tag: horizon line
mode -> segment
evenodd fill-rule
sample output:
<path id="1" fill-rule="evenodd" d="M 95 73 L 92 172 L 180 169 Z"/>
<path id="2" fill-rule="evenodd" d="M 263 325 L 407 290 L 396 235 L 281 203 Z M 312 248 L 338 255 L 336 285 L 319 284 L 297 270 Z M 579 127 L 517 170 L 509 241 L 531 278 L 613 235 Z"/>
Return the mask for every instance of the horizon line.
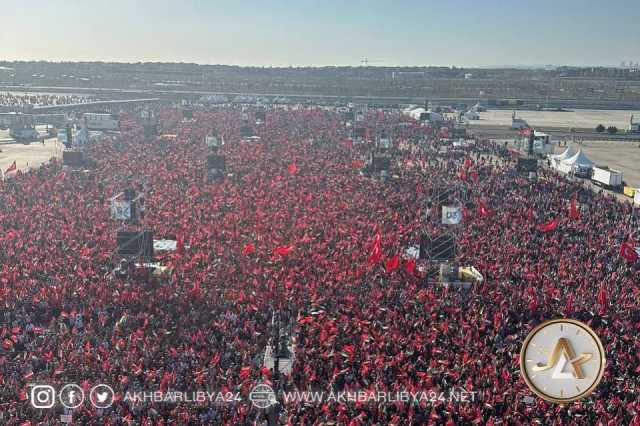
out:
<path id="1" fill-rule="evenodd" d="M 133 61 L 121 60 L 108 60 L 100 59 L 82 60 L 78 59 L 68 60 L 40 59 L 13 59 L 9 60 L 0 60 L 0 63 L 51 63 L 55 64 L 74 63 L 105 63 L 127 65 L 150 64 L 185 65 L 210 66 L 235 67 L 242 68 L 280 68 L 284 69 L 289 68 L 432 68 L 485 69 L 517 69 L 521 68 L 536 69 L 559 68 L 606 68 L 629 69 L 623 68 L 619 65 L 583 65 L 561 64 L 503 64 L 481 65 L 437 65 L 433 64 L 429 65 L 401 65 L 349 64 L 313 65 L 309 64 L 303 65 L 298 64 L 280 65 L 246 65 L 223 63 L 209 63 L 185 61 L 170 61 L 148 60 Z"/>

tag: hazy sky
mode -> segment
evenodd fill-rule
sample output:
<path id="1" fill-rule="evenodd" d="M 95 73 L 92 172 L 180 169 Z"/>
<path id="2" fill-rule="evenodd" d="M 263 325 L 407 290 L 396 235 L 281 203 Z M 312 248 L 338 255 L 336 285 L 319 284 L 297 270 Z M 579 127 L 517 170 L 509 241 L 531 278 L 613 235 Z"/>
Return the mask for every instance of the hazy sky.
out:
<path id="1" fill-rule="evenodd" d="M 372 1 L 298 0 L 292 1 L 242 0 L 0 0 L 0 60 L 35 59 L 60 60 L 147 61 L 166 61 L 269 66 L 308 65 L 359 65 L 362 58 L 369 58 L 372 65 L 437 65 L 480 66 L 510 64 L 618 65 L 622 60 L 640 62 L 640 15 L 639 0 L 456 0 Z"/>

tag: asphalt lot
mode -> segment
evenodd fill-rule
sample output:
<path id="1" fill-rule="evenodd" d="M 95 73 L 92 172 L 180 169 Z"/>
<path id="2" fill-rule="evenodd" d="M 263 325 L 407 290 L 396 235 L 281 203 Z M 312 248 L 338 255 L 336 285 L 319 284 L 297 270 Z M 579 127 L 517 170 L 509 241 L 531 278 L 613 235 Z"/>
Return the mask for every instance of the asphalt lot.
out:
<path id="1" fill-rule="evenodd" d="M 31 144 L 17 143 L 13 142 L 9 136 L 8 131 L 0 131 L 0 169 L 4 171 L 15 161 L 18 169 L 23 170 L 39 167 L 40 165 L 49 161 L 52 157 L 61 158 L 63 147 L 55 138 L 46 139 L 44 145 L 39 141 L 29 143 Z"/>
<path id="2" fill-rule="evenodd" d="M 568 143 L 567 146 L 573 146 L 574 151 L 582 149 L 586 156 L 598 165 L 605 166 L 623 172 L 623 180 L 630 186 L 640 188 L 640 147 L 638 142 L 620 141 L 585 141 L 580 144 L 574 144 Z M 555 153 L 560 154 L 567 148 L 563 146 L 561 147 L 555 146 Z M 515 145 L 511 138 L 510 145 Z"/>
<path id="3" fill-rule="evenodd" d="M 587 156 L 598 165 L 603 165 L 623 172 L 623 179 L 629 185 L 640 189 L 640 144 L 632 142 L 604 141 L 586 141 L 579 145 L 575 145 L 573 149 L 582 149 Z M 556 148 L 556 153 L 560 153 L 564 151 L 564 147 L 560 148 Z"/>
<path id="4" fill-rule="evenodd" d="M 544 130 L 545 128 L 586 129 L 593 130 L 600 124 L 606 127 L 614 126 L 621 130 L 627 130 L 629 125 L 631 115 L 634 115 L 634 121 L 640 121 L 640 111 L 612 110 L 597 110 L 577 109 L 576 110 L 561 112 L 553 111 L 517 111 L 517 117 L 525 120 L 529 125 L 534 127 L 538 130 Z M 510 128 L 513 110 L 490 110 L 485 112 L 480 113 L 480 120 L 472 120 L 469 124 L 470 128 L 487 126 L 490 127 L 497 127 L 502 126 Z"/>

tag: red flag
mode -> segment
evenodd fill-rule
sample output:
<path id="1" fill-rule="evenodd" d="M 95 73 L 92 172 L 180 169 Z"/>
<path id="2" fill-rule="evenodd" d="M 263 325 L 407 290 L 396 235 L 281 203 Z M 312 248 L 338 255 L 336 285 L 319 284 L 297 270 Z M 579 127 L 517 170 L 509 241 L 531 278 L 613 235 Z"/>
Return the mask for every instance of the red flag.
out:
<path id="1" fill-rule="evenodd" d="M 352 161 L 352 167 L 358 169 L 363 167 L 364 165 L 364 161 L 359 159 L 357 160 Z"/>
<path id="2" fill-rule="evenodd" d="M 381 259 L 382 254 L 380 246 L 376 244 L 373 248 L 372 252 L 368 260 L 370 264 L 377 264 Z"/>
<path id="3" fill-rule="evenodd" d="M 467 157 L 464 162 L 464 167 L 467 169 L 469 169 L 472 165 L 473 164 L 471 159 L 468 157 Z"/>
<path id="4" fill-rule="evenodd" d="M 531 312 L 535 312 L 538 306 L 538 302 L 537 297 L 533 296 L 529 302 L 529 308 Z"/>
<path id="5" fill-rule="evenodd" d="M 474 169 L 472 170 L 471 170 L 470 174 L 473 182 L 476 184 L 479 182 L 479 176 L 478 172 Z"/>
<path id="6" fill-rule="evenodd" d="M 292 246 L 281 246 L 279 247 L 278 247 L 273 251 L 277 254 L 281 256 L 285 256 L 289 255 L 293 248 Z"/>
<path id="7" fill-rule="evenodd" d="M 249 367 L 244 367 L 242 368 L 241 368 L 239 376 L 244 380 L 245 379 L 249 376 L 251 372 L 251 368 Z"/>
<path id="8" fill-rule="evenodd" d="M 415 258 L 411 258 L 406 262 L 405 267 L 407 273 L 411 274 L 414 272 L 416 265 L 416 260 Z"/>
<path id="9" fill-rule="evenodd" d="M 355 352 L 355 348 L 354 345 L 345 345 L 343 348 L 344 352 L 346 353 L 351 357 L 353 356 Z"/>
<path id="10" fill-rule="evenodd" d="M 465 169 L 461 169 L 458 175 L 461 180 L 465 182 L 467 181 L 467 175 Z"/>
<path id="11" fill-rule="evenodd" d="M 597 298 L 598 303 L 601 307 L 602 308 L 606 306 L 607 304 L 607 293 L 605 288 L 604 285 L 601 285 L 598 293 Z"/>
<path id="12" fill-rule="evenodd" d="M 573 301 L 574 299 L 573 294 L 571 291 L 568 296 L 565 310 L 565 314 L 569 314 L 573 312 Z"/>
<path id="13" fill-rule="evenodd" d="M 376 233 L 376 235 L 374 237 L 374 246 L 376 246 L 380 247 L 381 245 L 381 237 L 380 233 Z"/>
<path id="14" fill-rule="evenodd" d="M 217 365 L 220 359 L 220 355 L 221 354 L 217 353 L 211 358 L 210 363 L 212 365 Z"/>
<path id="15" fill-rule="evenodd" d="M 176 248 L 176 253 L 181 256 L 183 256 L 185 253 L 185 247 L 184 240 L 182 237 L 182 236 L 177 239 Z"/>
<path id="16" fill-rule="evenodd" d="M 572 220 L 577 220 L 581 217 L 580 216 L 577 206 L 577 195 L 574 195 L 570 203 L 569 212 L 569 218 L 574 219 Z"/>
<path id="17" fill-rule="evenodd" d="M 550 232 L 556 229 L 558 224 L 558 219 L 554 219 L 546 223 L 538 225 L 537 228 L 540 231 L 544 233 Z"/>
<path id="18" fill-rule="evenodd" d="M 620 250 L 620 256 L 624 258 L 628 262 L 633 263 L 638 260 L 639 256 L 634 247 L 633 243 L 630 241 L 626 241 L 621 244 Z"/>
<path id="19" fill-rule="evenodd" d="M 304 324 L 313 322 L 313 317 L 311 316 L 308 316 L 298 319 L 298 323 L 301 325 L 305 325 Z"/>
<path id="20" fill-rule="evenodd" d="M 353 140 L 350 138 L 348 138 L 344 140 L 344 146 L 349 149 L 353 148 Z"/>
<path id="21" fill-rule="evenodd" d="M 483 217 L 488 217 L 492 215 L 492 212 L 481 199 L 478 202 L 479 209 L 478 210 L 480 216 Z"/>
<path id="22" fill-rule="evenodd" d="M 399 257 L 397 254 L 392 258 L 387 260 L 385 264 L 386 270 L 388 273 L 398 268 L 399 262 Z"/>
<path id="23" fill-rule="evenodd" d="M 254 253 L 256 249 L 254 244 L 252 243 L 247 243 L 244 247 L 242 253 L 244 256 L 248 256 L 250 254 Z"/>
<path id="24" fill-rule="evenodd" d="M 271 376 L 271 371 L 266 367 L 262 367 L 260 370 L 261 373 L 263 377 L 270 378 Z"/>
<path id="25" fill-rule="evenodd" d="M 297 172 L 297 167 L 296 163 L 290 163 L 288 167 L 288 171 L 291 175 L 295 175 Z"/>
<path id="26" fill-rule="evenodd" d="M 14 161 L 9 168 L 5 170 L 4 174 L 6 175 L 12 172 L 18 171 L 17 170 L 17 168 L 16 161 Z"/>
<path id="27" fill-rule="evenodd" d="M 60 182 L 64 180 L 66 176 L 66 172 L 67 171 L 63 170 L 56 176 L 55 181 L 56 183 Z"/>

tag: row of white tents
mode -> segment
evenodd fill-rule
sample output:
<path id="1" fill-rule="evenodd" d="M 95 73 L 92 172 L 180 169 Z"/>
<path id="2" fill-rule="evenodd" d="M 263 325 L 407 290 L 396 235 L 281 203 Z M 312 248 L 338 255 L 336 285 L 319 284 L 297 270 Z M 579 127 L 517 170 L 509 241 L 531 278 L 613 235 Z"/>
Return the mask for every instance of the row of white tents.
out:
<path id="1" fill-rule="evenodd" d="M 593 168 L 595 163 L 584 154 L 581 149 L 574 151 L 572 147 L 568 147 L 563 153 L 556 155 L 550 155 L 549 157 L 552 167 L 562 173 L 569 174 L 571 173 L 576 174 L 585 174 Z"/>

